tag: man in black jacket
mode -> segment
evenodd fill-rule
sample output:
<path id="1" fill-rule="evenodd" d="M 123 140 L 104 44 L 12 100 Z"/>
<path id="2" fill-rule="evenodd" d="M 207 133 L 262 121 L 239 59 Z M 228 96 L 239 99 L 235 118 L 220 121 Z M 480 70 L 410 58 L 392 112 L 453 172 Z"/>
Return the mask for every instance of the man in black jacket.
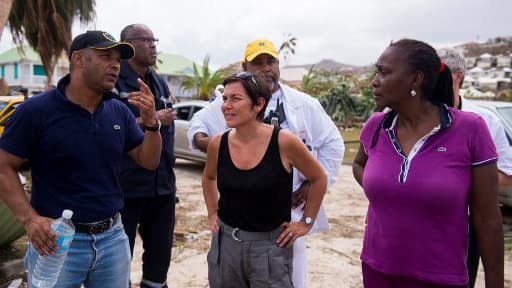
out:
<path id="1" fill-rule="evenodd" d="M 157 59 L 156 42 L 152 32 L 146 25 L 138 24 L 133 24 L 124 28 L 121 33 L 121 40 L 132 44 L 135 50 L 135 56 L 127 61 L 122 61 L 120 74 L 113 93 L 130 108 L 138 122 L 140 118 L 138 109 L 128 103 L 124 96 L 129 92 L 138 90 L 137 78 L 142 79 L 150 88 L 155 98 L 156 117 L 161 123 L 160 131 L 162 138 L 162 147 L 160 164 L 154 172 L 141 167 L 128 157 L 124 159 L 121 177 L 121 184 L 125 197 L 124 207 L 121 212 L 125 230 L 129 238 L 132 257 L 137 226 L 143 242 L 142 268 L 143 272 L 142 276 L 141 287 L 167 287 L 166 280 L 170 263 L 174 229 L 176 193 L 175 176 L 173 169 L 174 122 L 175 116 L 171 107 L 167 107 L 170 93 L 167 84 L 153 69 Z M 142 130 L 148 128 L 141 125 Z"/>

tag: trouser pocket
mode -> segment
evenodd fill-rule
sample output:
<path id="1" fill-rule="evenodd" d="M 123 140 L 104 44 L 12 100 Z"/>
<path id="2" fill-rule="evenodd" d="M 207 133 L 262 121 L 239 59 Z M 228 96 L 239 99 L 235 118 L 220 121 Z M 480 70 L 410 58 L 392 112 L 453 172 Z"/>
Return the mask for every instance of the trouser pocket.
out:
<path id="1" fill-rule="evenodd" d="M 207 255 L 207 260 L 209 264 L 215 264 L 215 265 L 219 264 L 220 252 L 220 228 L 217 232 L 212 235 L 212 237 L 210 249 Z"/>
<path id="2" fill-rule="evenodd" d="M 217 232 L 212 235 L 212 237 L 210 249 L 207 255 L 208 271 L 208 276 L 209 284 L 210 288 L 217 288 L 222 287 L 221 283 L 220 262 L 220 249 L 221 233 L 220 228 Z"/>

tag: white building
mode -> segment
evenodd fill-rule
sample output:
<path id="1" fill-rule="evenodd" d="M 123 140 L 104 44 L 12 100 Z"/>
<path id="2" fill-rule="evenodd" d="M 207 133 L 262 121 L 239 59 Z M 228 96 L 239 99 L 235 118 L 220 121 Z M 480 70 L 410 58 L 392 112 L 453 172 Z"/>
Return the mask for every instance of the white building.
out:
<path id="1" fill-rule="evenodd" d="M 483 53 L 485 54 L 480 55 L 477 60 L 477 66 L 484 69 L 490 68 L 492 66 L 493 56 L 488 53 Z"/>
<path id="2" fill-rule="evenodd" d="M 284 67 L 280 69 L 280 78 L 282 79 L 288 84 L 297 88 L 302 88 L 302 85 L 303 77 L 307 75 L 308 74 L 308 70 L 306 68 L 302 67 L 298 67 L 288 66 L 289 67 Z"/>
<path id="3" fill-rule="evenodd" d="M 46 83 L 46 74 L 43 67 L 40 56 L 31 48 L 25 45 L 24 49 L 24 54 L 20 52 L 17 48 L 10 49 L 0 54 L 0 77 L 6 81 L 11 89 L 19 91 L 22 88 L 27 88 L 29 92 L 29 95 L 43 91 Z M 54 84 L 63 76 L 69 72 L 69 63 L 67 57 L 63 56 L 59 60 L 54 70 L 52 82 Z"/>
<path id="4" fill-rule="evenodd" d="M 512 63 L 511 55 L 497 55 L 496 57 L 496 61 L 497 67 L 511 67 Z"/>
<path id="5" fill-rule="evenodd" d="M 18 91 L 22 88 L 27 88 L 29 91 L 29 95 L 35 94 L 44 91 L 46 80 L 46 75 L 39 54 L 35 52 L 32 48 L 24 47 L 24 55 L 17 48 L 13 48 L 0 54 L 0 78 L 3 78 L 8 84 L 11 90 Z M 172 93 L 179 98 L 190 98 L 196 91 L 183 91 L 180 86 L 185 75 L 192 75 L 193 67 L 192 69 L 193 61 L 179 55 L 164 53 L 159 53 L 158 58 L 157 69 L 167 82 Z M 60 78 L 69 73 L 69 62 L 66 54 L 64 52 L 64 56 L 60 58 L 55 68 L 52 78 L 52 84 L 56 84 Z"/>

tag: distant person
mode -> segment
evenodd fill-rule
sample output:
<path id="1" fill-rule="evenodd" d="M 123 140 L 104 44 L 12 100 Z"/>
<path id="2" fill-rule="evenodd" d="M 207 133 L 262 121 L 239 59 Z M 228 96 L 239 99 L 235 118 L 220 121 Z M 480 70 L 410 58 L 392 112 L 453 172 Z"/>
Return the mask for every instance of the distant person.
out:
<path id="1" fill-rule="evenodd" d="M 475 113 L 482 117 L 486 123 L 491 135 L 499 157 L 497 162 L 498 172 L 498 184 L 501 189 L 512 185 L 512 149 L 509 144 L 503 125 L 497 117 L 481 108 L 465 100 L 459 93 L 463 83 L 465 74 L 465 63 L 464 59 L 460 53 L 453 49 L 439 49 L 438 53 L 443 61 L 450 69 L 453 81 L 454 101 L 454 107 L 463 111 L 467 111 Z M 478 271 L 479 261 L 479 255 L 477 241 L 477 237 L 473 223 L 472 217 L 470 217 L 469 250 L 468 252 L 467 265 L 470 283 L 469 287 L 474 287 Z"/>
<path id="2" fill-rule="evenodd" d="M 375 113 L 366 123 L 361 132 L 361 144 L 353 165 L 354 176 L 363 189 L 369 201 L 365 233 L 361 257 L 364 288 L 409 287 L 467 287 L 469 282 L 466 264 L 468 244 L 468 207 L 471 212 L 478 237 L 478 242 L 484 264 L 486 287 L 504 287 L 503 232 L 500 212 L 497 199 L 497 154 L 485 122 L 478 116 L 472 113 L 462 112 L 453 108 L 453 94 L 451 73 L 430 45 L 417 40 L 404 39 L 393 43 L 382 53 L 377 62 L 377 73 L 372 83 L 375 100 L 380 106 L 392 108 L 388 113 Z"/>
<path id="3" fill-rule="evenodd" d="M 23 96 L 25 101 L 27 98 L 28 100 L 29 95 L 28 97 L 28 89 L 26 88 L 22 88 L 21 87 L 20 92 Z"/>
<path id="4" fill-rule="evenodd" d="M 46 84 L 44 91 L 48 91 L 49 90 L 57 88 L 56 87 L 56 86 L 52 84 L 48 84 L 47 86 Z"/>
<path id="5" fill-rule="evenodd" d="M 134 50 L 130 44 L 116 41 L 109 33 L 101 31 L 88 31 L 74 38 L 69 49 L 70 73 L 60 80 L 56 88 L 30 98 L 18 106 L 8 123 L 0 140 L 0 196 L 25 228 L 30 241 L 25 260 L 29 284 L 38 255 L 54 254 L 57 248 L 56 235 L 49 225 L 66 209 L 74 211 L 72 219 L 76 232 L 57 283 L 56 287 L 129 287 L 130 256 L 129 245 L 119 213 L 123 205 L 123 194 L 119 184 L 122 158 L 127 153 L 140 165 L 149 170 L 156 169 L 160 158 L 161 137 L 151 129 L 142 132 L 128 108 L 120 102 L 114 99 L 111 93 L 119 73 L 121 59 L 133 58 Z M 127 95 L 129 102 L 140 110 L 142 122 L 148 127 L 159 127 L 154 106 L 154 97 L 149 88 L 139 80 L 140 89 Z M 32 188 L 30 203 L 25 194 L 16 173 L 25 158 L 31 163 Z"/>
<path id="6" fill-rule="evenodd" d="M 0 96 L 9 95 L 9 86 L 7 82 L 2 78 L 0 78 Z"/>
<path id="7" fill-rule="evenodd" d="M 167 101 L 174 105 L 175 104 L 179 102 L 178 98 L 174 95 L 170 89 L 169 92 L 169 100 L 171 101 Z"/>
<path id="8" fill-rule="evenodd" d="M 170 264 L 175 220 L 176 182 L 173 168 L 174 130 L 175 115 L 172 109 L 172 103 L 168 86 L 164 79 L 152 68 L 156 63 L 157 57 L 156 40 L 150 28 L 142 24 L 133 24 L 125 27 L 121 33 L 121 40 L 131 44 L 135 50 L 135 54 L 133 58 L 122 61 L 119 77 L 114 90 L 118 97 L 132 112 L 141 128 L 145 130 L 151 129 L 145 126 L 138 107 L 122 96 L 139 89 L 138 79 L 142 80 L 152 91 L 156 119 L 162 124 L 153 131 L 160 134 L 162 139 L 160 162 L 157 169 L 152 171 L 140 166 L 128 154 L 124 157 L 121 174 L 120 182 L 124 195 L 124 206 L 121 212 L 123 219 L 124 227 L 129 239 L 132 258 L 137 228 L 143 244 L 142 265 L 142 280 L 139 287 L 167 287 L 167 275 Z"/>
<path id="9" fill-rule="evenodd" d="M 208 213 L 209 228 L 214 233 L 210 250 L 208 254 L 208 277 L 211 288 L 276 287 L 293 287 L 292 276 L 293 243 L 311 229 L 320 207 L 327 184 L 327 178 L 319 163 L 308 150 L 302 141 L 291 133 L 275 126 L 262 123 L 265 108 L 271 96 L 270 90 L 262 78 L 247 72 L 242 72 L 224 79 L 224 92 L 222 110 L 228 126 L 234 129 L 214 137 L 208 146 L 207 159 L 203 175 L 203 190 Z M 304 209 L 304 220 L 291 221 L 293 166 L 310 180 L 310 189 Z"/>
<path id="10" fill-rule="evenodd" d="M 284 129 L 288 130 L 301 139 L 307 148 L 319 162 L 328 176 L 328 187 L 336 181 L 344 154 L 344 144 L 338 129 L 319 103 L 317 99 L 279 82 L 280 76 L 278 52 L 271 40 L 257 39 L 247 44 L 242 63 L 243 70 L 261 76 L 273 94 L 265 110 L 264 123 L 272 123 Z M 206 151 L 211 137 L 228 129 L 220 108 L 222 103 L 215 100 L 212 104 L 193 115 L 187 135 L 192 148 Z M 292 221 L 304 220 L 303 210 L 310 188 L 309 179 L 294 169 L 292 203 Z M 304 238 L 299 238 L 294 242 L 293 261 L 293 283 L 296 288 L 306 287 L 307 281 L 307 267 L 306 246 Z M 322 205 L 317 219 L 310 219 L 315 223 L 309 233 L 326 232 L 329 228 L 327 218 Z"/>

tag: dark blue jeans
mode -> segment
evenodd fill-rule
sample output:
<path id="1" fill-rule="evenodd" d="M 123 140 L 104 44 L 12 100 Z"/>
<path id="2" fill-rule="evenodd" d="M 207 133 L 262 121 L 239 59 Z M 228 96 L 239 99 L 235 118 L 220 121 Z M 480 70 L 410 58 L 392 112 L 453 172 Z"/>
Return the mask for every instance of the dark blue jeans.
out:
<path id="1" fill-rule="evenodd" d="M 129 238 L 130 248 L 133 258 L 133 252 L 137 226 L 139 225 L 138 231 L 143 243 L 142 268 L 143 273 L 141 278 L 157 283 L 165 283 L 167 278 L 167 274 L 170 264 L 173 241 L 173 235 L 175 220 L 175 194 L 170 195 L 165 195 L 148 198 L 126 198 L 123 210 L 121 212 L 125 231 Z"/>

